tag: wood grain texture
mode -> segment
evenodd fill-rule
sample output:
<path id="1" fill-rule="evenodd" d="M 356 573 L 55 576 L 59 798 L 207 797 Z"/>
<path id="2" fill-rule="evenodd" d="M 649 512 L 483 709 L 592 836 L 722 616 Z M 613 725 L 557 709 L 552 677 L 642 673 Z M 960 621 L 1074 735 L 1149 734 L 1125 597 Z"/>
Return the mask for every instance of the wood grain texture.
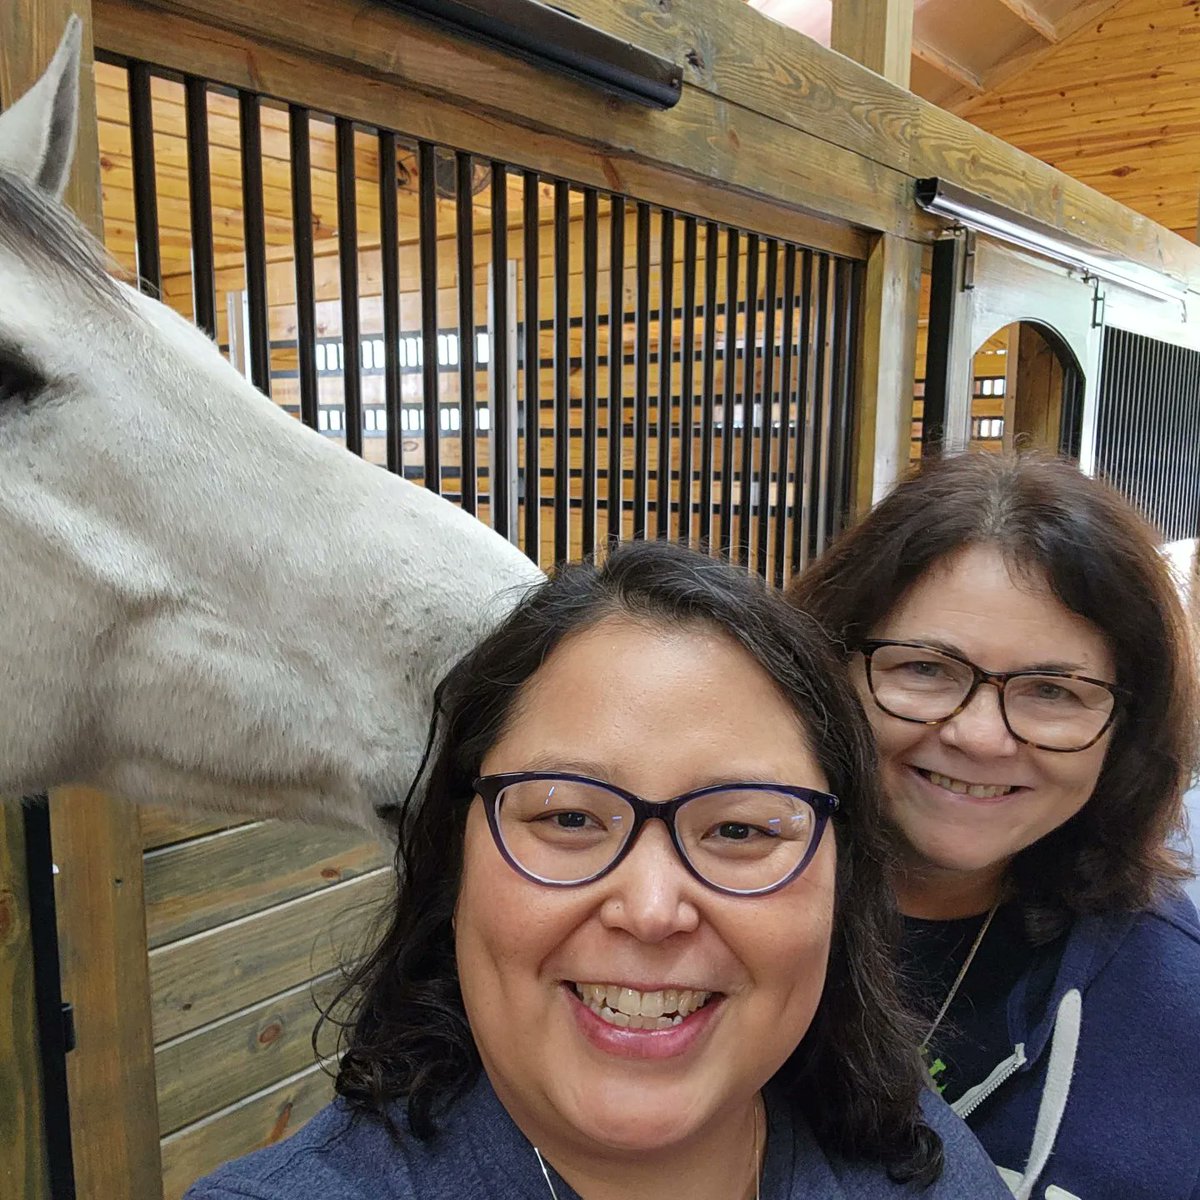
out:
<path id="1" fill-rule="evenodd" d="M 920 309 L 923 247 L 918 243 L 881 236 L 867 264 L 856 384 L 855 511 L 864 514 L 897 480 L 908 464 L 911 436 L 913 385 L 916 375 L 917 326 Z"/>
<path id="2" fill-rule="evenodd" d="M 358 833 L 269 821 L 221 831 L 146 855 L 144 877 L 148 942 L 152 948 L 333 885 L 386 865 L 391 857 L 384 847 Z"/>
<path id="3" fill-rule="evenodd" d="M 229 817 L 213 817 L 183 813 L 179 810 L 166 807 L 151 806 L 138 808 L 139 829 L 143 850 L 151 850 L 184 841 L 230 827 L 232 823 Z"/>
<path id="4" fill-rule="evenodd" d="M 1073 6 L 1053 24 L 1054 38 L 1032 37 L 1021 50 L 1005 56 L 983 74 L 983 94 L 965 90 L 943 96 L 938 100 L 941 105 L 970 119 L 970 110 L 977 103 L 987 104 L 988 98 L 1003 95 L 1012 81 L 1035 68 L 1044 66 L 1053 72 L 1058 46 L 1081 31 L 1099 24 L 1125 0 L 1085 0 Z"/>
<path id="5" fill-rule="evenodd" d="M 679 60 L 689 47 L 704 46 L 703 70 L 690 69 L 685 78 L 731 102 L 758 111 L 907 172 L 914 178 L 939 174 L 1072 233 L 1081 235 L 1155 269 L 1171 271 L 1200 287 L 1200 258 L 1196 248 L 1102 194 L 1006 143 L 980 136 L 978 130 L 914 95 L 906 93 L 803 37 L 766 20 L 738 0 L 676 0 L 665 13 L 651 0 L 578 0 L 573 9 L 584 19 Z M 1065 37 L 1076 19 L 1095 19 L 1096 5 L 1081 5 L 1059 28 Z"/>
<path id="6" fill-rule="evenodd" d="M 987 96 L 957 109 L 975 124 L 1080 179 L 1194 242 L 1196 226 L 1197 133 L 1200 123 L 1200 11 L 1195 6 L 1156 0 L 1126 0 L 1105 12 Z"/>
<path id="7" fill-rule="evenodd" d="M 320 1006 L 329 1004 L 342 977 L 337 973 L 306 982 L 192 1033 L 159 1046 L 156 1051 L 159 1118 L 164 1136 L 174 1133 L 314 1065 L 312 1035 Z M 327 1026 L 320 1051 L 325 1056 L 336 1052 L 331 1029 Z"/>
<path id="8" fill-rule="evenodd" d="M 913 0 L 833 0 L 831 48 L 861 64 L 900 88 L 909 88 L 913 36 Z"/>
<path id="9" fill-rule="evenodd" d="M 244 73 L 267 92 L 294 91 L 317 77 L 322 65 L 341 64 L 324 89 L 326 107 L 363 106 L 366 91 L 378 98 L 401 81 L 409 99 L 408 123 L 475 150 L 511 137 L 519 163 L 550 136 L 590 149 L 578 171 L 557 168 L 571 177 L 646 195 L 631 179 L 664 166 L 676 200 L 689 181 L 715 195 L 724 188 L 868 228 L 913 237 L 929 237 L 938 225 L 913 213 L 910 179 L 937 173 L 1146 265 L 1200 282 L 1200 250 L 1097 192 L 881 79 L 869 71 L 762 17 L 739 0 L 677 0 L 667 10 L 652 0 L 579 0 L 573 9 L 582 19 L 687 63 L 684 101 L 668 114 L 643 112 L 569 83 L 553 82 L 555 104 L 545 105 L 547 76 L 512 59 L 431 35 L 429 29 L 391 10 L 305 0 L 246 6 L 234 0 L 97 0 L 98 20 L 119 41 L 123 33 L 181 65 L 210 57 L 214 41 L 225 42 Z M 148 17 L 150 12 L 188 15 L 211 23 L 180 51 L 184 27 Z M 414 92 L 425 94 L 418 107 L 410 103 Z"/>
<path id="10" fill-rule="evenodd" d="M 923 222 L 899 201 L 906 182 L 896 173 L 803 134 L 786 132 L 775 122 L 699 91 L 664 123 L 656 113 L 601 99 L 583 86 L 564 83 L 548 106 L 545 76 L 532 67 L 488 50 L 468 53 L 398 11 L 299 0 L 291 13 L 272 13 L 229 0 L 164 3 L 135 0 L 106 0 L 97 6 L 101 43 L 168 66 L 371 123 L 383 123 L 409 134 L 697 214 L 822 246 L 820 212 L 844 223 L 854 221 L 853 195 L 875 219 L 907 228 Z"/>
<path id="11" fill-rule="evenodd" d="M 160 1172 L 143 895 L 141 839 L 135 810 L 129 805 L 83 789 L 61 789 L 50 797 L 55 856 L 61 870 L 57 882 L 64 997 L 75 1004 L 78 1047 L 68 1058 L 78 1194 L 124 1200 L 145 1200 L 158 1194 Z"/>
<path id="12" fill-rule="evenodd" d="M 244 1099 L 204 1121 L 165 1139 L 163 1143 L 163 1200 L 178 1200 L 194 1181 L 227 1160 L 277 1142 L 294 1133 L 333 1097 L 332 1080 L 321 1066 L 315 1065 L 289 1079 Z"/>
<path id="13" fill-rule="evenodd" d="M 0 799 L 0 1095 L 5 1098 L 0 1107 L 0 1195 L 32 1200 L 50 1200 L 42 1130 L 41 1078 L 28 905 L 23 819 L 19 802 Z"/>
<path id="14" fill-rule="evenodd" d="M 296 985 L 298 981 L 324 974 L 354 957 L 385 899 L 394 889 L 392 869 L 385 868 L 151 951 L 149 958 L 155 1041 L 162 1043 Z"/>

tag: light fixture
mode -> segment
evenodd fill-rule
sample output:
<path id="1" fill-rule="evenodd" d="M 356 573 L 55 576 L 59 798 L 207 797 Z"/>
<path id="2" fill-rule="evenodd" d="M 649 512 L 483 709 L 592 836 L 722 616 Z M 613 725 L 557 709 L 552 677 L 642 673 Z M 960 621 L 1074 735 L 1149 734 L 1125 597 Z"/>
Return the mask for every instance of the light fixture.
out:
<path id="1" fill-rule="evenodd" d="M 1162 301 L 1184 304 L 1188 293 L 1186 285 L 1126 259 L 1115 256 L 1089 243 L 953 183 L 937 178 L 925 178 L 916 181 L 916 202 L 927 212 L 954 221 L 975 232 L 986 234 L 1082 272 L 1084 276 L 1108 281 Z"/>
<path id="2" fill-rule="evenodd" d="M 564 10 L 535 0 L 386 0 L 393 7 L 410 11 L 472 40 L 485 42 L 541 66 L 566 74 L 628 100 L 661 109 L 672 108 L 682 96 L 682 66 L 584 22 Z"/>

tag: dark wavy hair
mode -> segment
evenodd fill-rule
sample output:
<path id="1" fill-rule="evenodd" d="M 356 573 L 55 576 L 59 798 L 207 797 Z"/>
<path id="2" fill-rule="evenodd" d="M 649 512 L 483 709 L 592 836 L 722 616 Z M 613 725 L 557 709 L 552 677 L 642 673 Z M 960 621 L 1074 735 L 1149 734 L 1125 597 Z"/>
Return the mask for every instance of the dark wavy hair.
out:
<path id="1" fill-rule="evenodd" d="M 1150 905 L 1164 885 L 1189 875 L 1173 845 L 1182 835 L 1182 794 L 1196 759 L 1194 664 L 1187 621 L 1152 528 L 1114 489 L 1063 460 L 1032 453 L 1001 456 L 971 452 L 919 466 L 786 590 L 790 602 L 820 620 L 849 654 L 890 613 L 918 578 L 957 551 L 972 544 L 997 547 L 1017 577 L 1044 578 L 1058 601 L 1101 631 L 1115 657 L 1117 682 L 1130 696 L 1121 707 L 1097 785 L 1082 811 L 1015 857 L 1008 882 L 1016 900 L 1024 904 L 1029 932 L 1035 943 L 1056 936 L 1076 914 L 1139 910 Z"/>
<path id="2" fill-rule="evenodd" d="M 917 1103 L 923 1084 L 913 1025 L 901 1001 L 892 962 L 899 924 L 888 884 L 889 860 L 881 825 L 871 733 L 825 632 L 757 580 L 723 562 L 665 543 L 634 542 L 615 548 L 603 566 L 567 565 L 527 596 L 500 627 L 454 667 L 439 689 L 438 746 L 427 783 L 396 811 L 398 892 L 377 945 L 349 977 L 338 1002 L 343 1050 L 335 1090 L 361 1115 L 381 1120 L 399 1137 L 393 1106 L 401 1103 L 413 1136 L 432 1137 L 446 1108 L 473 1082 L 481 1068 L 459 987 L 451 922 L 461 881 L 465 824 L 482 759 L 512 718 L 525 685 L 562 640 L 615 614 L 661 627 L 701 623 L 732 636 L 772 677 L 804 727 L 831 789 L 843 802 L 834 820 L 837 859 L 834 922 L 827 983 L 810 1029 L 775 1079 L 805 1115 L 825 1148 L 849 1157 L 879 1161 L 897 1178 L 930 1182 L 942 1172 L 941 1139 L 923 1122 Z"/>

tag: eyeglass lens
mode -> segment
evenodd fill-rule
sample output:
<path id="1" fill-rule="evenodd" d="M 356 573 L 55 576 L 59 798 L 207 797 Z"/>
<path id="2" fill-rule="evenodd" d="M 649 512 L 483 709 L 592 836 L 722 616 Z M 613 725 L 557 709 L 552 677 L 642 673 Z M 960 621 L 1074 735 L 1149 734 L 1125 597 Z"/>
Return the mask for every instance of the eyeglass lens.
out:
<path id="1" fill-rule="evenodd" d="M 730 789 L 703 794 L 686 802 L 675 812 L 677 838 L 689 862 L 700 876 L 717 887 L 748 892 L 771 887 L 787 878 L 804 859 L 819 825 L 813 808 L 799 797 L 772 791 Z M 542 880 L 558 883 L 581 883 L 600 874 L 618 858 L 632 832 L 635 811 L 623 797 L 606 789 L 579 780 L 539 780 L 518 781 L 504 788 L 497 797 L 497 826 L 507 852 L 524 871 Z"/>
<path id="2" fill-rule="evenodd" d="M 1016 736 L 1038 745 L 1065 750 L 1081 749 L 1094 740 L 1109 722 L 1115 701 L 1112 692 L 1098 684 L 1067 676 L 1023 674 L 1007 680 L 1001 699 L 1010 729 Z M 974 674 L 968 665 L 923 647 L 885 645 L 874 648 L 870 661 L 870 685 L 876 701 L 885 711 L 902 718 L 932 722 L 946 720 L 957 712 L 974 684 Z"/>

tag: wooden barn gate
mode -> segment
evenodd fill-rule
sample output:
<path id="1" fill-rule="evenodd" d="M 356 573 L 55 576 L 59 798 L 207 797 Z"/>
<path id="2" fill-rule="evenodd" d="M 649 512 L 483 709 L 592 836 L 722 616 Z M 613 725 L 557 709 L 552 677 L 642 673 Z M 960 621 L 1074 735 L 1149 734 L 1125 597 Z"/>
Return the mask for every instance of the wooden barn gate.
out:
<path id="1" fill-rule="evenodd" d="M 983 187 L 1053 223 L 1087 229 L 1130 258 L 1200 276 L 1200 258 L 1150 223 L 908 94 L 902 0 L 840 0 L 839 46 L 902 85 L 764 21 L 738 0 L 577 0 L 578 17 L 683 69 L 682 101 L 667 112 L 636 104 L 429 25 L 393 4 L 334 0 L 15 0 L 0 15 L 0 102 L 9 103 L 48 59 L 69 10 L 82 13 L 95 40 L 95 91 L 87 87 L 74 208 L 102 232 L 112 255 L 149 288 L 206 328 L 255 383 L 321 434 L 464 505 L 546 565 L 637 535 L 684 537 L 780 582 L 820 551 L 846 518 L 889 484 L 908 457 L 920 268 L 925 247 L 942 227 L 912 204 L 913 179 L 931 174 Z M 258 822 L 228 827 L 75 792 L 51 802 L 64 995 L 75 1004 L 78 1048 L 68 1055 L 75 1192 L 90 1199 L 174 1197 L 215 1162 L 291 1132 L 329 1096 L 329 1082 L 308 1044 L 314 1002 L 361 938 L 389 876 L 381 850 L 358 839 Z M 14 999 L 0 1014 L 0 1191 L 37 1200 L 48 1195 L 20 818 L 0 806 L 0 994 Z"/>

